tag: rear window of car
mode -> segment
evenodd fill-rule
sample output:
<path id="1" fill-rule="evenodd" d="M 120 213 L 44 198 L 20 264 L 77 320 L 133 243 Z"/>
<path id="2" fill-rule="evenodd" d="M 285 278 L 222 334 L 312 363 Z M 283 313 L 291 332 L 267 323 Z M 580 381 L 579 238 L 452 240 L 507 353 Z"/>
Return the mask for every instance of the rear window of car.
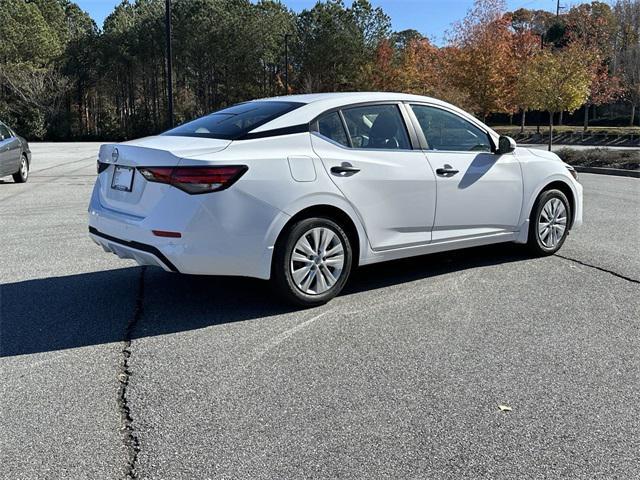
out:
<path id="1" fill-rule="evenodd" d="M 198 137 L 234 140 L 239 138 L 256 128 L 302 106 L 302 103 L 273 101 L 253 101 L 234 105 L 186 123 L 165 132 L 161 135 Z"/>

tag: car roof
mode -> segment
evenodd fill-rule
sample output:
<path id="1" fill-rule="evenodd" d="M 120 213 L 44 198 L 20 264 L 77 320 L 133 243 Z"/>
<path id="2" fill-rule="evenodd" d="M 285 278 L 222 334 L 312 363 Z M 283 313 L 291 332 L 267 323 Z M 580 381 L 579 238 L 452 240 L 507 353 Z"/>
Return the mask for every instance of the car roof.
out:
<path id="1" fill-rule="evenodd" d="M 333 92 L 329 93 L 321 93 L 301 94 L 264 98 L 256 101 L 287 101 L 308 104 L 322 102 L 344 102 L 345 104 L 363 101 L 421 101 L 428 100 L 438 102 L 438 100 L 428 97 L 410 94 L 391 92 Z"/>
<path id="2" fill-rule="evenodd" d="M 368 102 L 412 102 L 427 103 L 447 108 L 475 123 L 480 123 L 482 127 L 488 130 L 497 136 L 498 135 L 470 114 L 446 102 L 430 97 L 411 94 L 392 92 L 335 92 L 331 93 L 300 94 L 257 99 L 253 101 L 273 101 L 303 103 L 304 105 L 256 128 L 252 132 L 259 132 L 293 126 L 310 122 L 325 111 L 354 104 Z"/>

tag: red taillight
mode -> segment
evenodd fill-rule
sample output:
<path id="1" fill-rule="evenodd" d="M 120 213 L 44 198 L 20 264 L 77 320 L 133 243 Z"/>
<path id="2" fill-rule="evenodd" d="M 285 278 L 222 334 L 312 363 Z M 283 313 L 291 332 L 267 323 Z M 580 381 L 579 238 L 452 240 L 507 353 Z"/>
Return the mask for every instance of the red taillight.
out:
<path id="1" fill-rule="evenodd" d="M 138 171 L 144 176 L 147 181 L 170 184 L 190 194 L 208 193 L 223 190 L 229 187 L 243 175 L 248 170 L 248 166 L 197 166 L 175 167 L 138 167 Z"/>
<path id="2" fill-rule="evenodd" d="M 172 167 L 150 167 L 148 168 L 138 168 L 138 171 L 149 181 L 160 183 L 171 183 L 171 177 L 173 169 Z"/>

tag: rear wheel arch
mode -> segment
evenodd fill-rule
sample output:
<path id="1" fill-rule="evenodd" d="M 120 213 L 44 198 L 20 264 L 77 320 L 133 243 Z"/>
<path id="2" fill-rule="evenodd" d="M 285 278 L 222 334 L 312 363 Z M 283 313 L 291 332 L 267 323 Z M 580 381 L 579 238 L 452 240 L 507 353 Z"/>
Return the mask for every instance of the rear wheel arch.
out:
<path id="1" fill-rule="evenodd" d="M 278 248 L 286 239 L 286 235 L 293 226 L 298 222 L 306 218 L 319 217 L 327 218 L 333 221 L 343 228 L 349 239 L 353 253 L 353 268 L 358 267 L 360 252 L 360 237 L 356 225 L 350 215 L 340 208 L 330 205 L 323 204 L 321 205 L 316 205 L 305 208 L 293 215 L 283 227 L 280 232 L 275 243 L 275 248 Z"/>

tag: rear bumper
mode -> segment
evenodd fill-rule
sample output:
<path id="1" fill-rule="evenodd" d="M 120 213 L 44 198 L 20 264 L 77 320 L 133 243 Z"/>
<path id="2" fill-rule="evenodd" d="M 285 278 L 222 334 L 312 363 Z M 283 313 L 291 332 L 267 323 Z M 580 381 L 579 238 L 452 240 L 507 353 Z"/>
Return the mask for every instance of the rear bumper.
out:
<path id="1" fill-rule="evenodd" d="M 154 246 L 134 241 L 127 241 L 105 234 L 90 226 L 89 231 L 91 238 L 107 252 L 113 253 L 117 255 L 121 258 L 132 259 L 141 265 L 155 265 L 160 267 L 167 271 L 179 273 L 177 268 L 159 249 Z"/>
<path id="2" fill-rule="evenodd" d="M 105 250 L 122 258 L 132 259 L 141 265 L 159 266 L 167 271 L 186 274 L 240 276 L 269 279 L 273 249 L 278 233 L 290 217 L 279 210 L 235 188 L 206 195 L 190 195 L 170 187 L 144 217 L 136 216 L 107 207 L 101 202 L 100 177 L 96 183 L 88 210 L 89 236 Z M 181 238 L 167 238 L 154 235 L 153 230 L 180 232 Z"/>

